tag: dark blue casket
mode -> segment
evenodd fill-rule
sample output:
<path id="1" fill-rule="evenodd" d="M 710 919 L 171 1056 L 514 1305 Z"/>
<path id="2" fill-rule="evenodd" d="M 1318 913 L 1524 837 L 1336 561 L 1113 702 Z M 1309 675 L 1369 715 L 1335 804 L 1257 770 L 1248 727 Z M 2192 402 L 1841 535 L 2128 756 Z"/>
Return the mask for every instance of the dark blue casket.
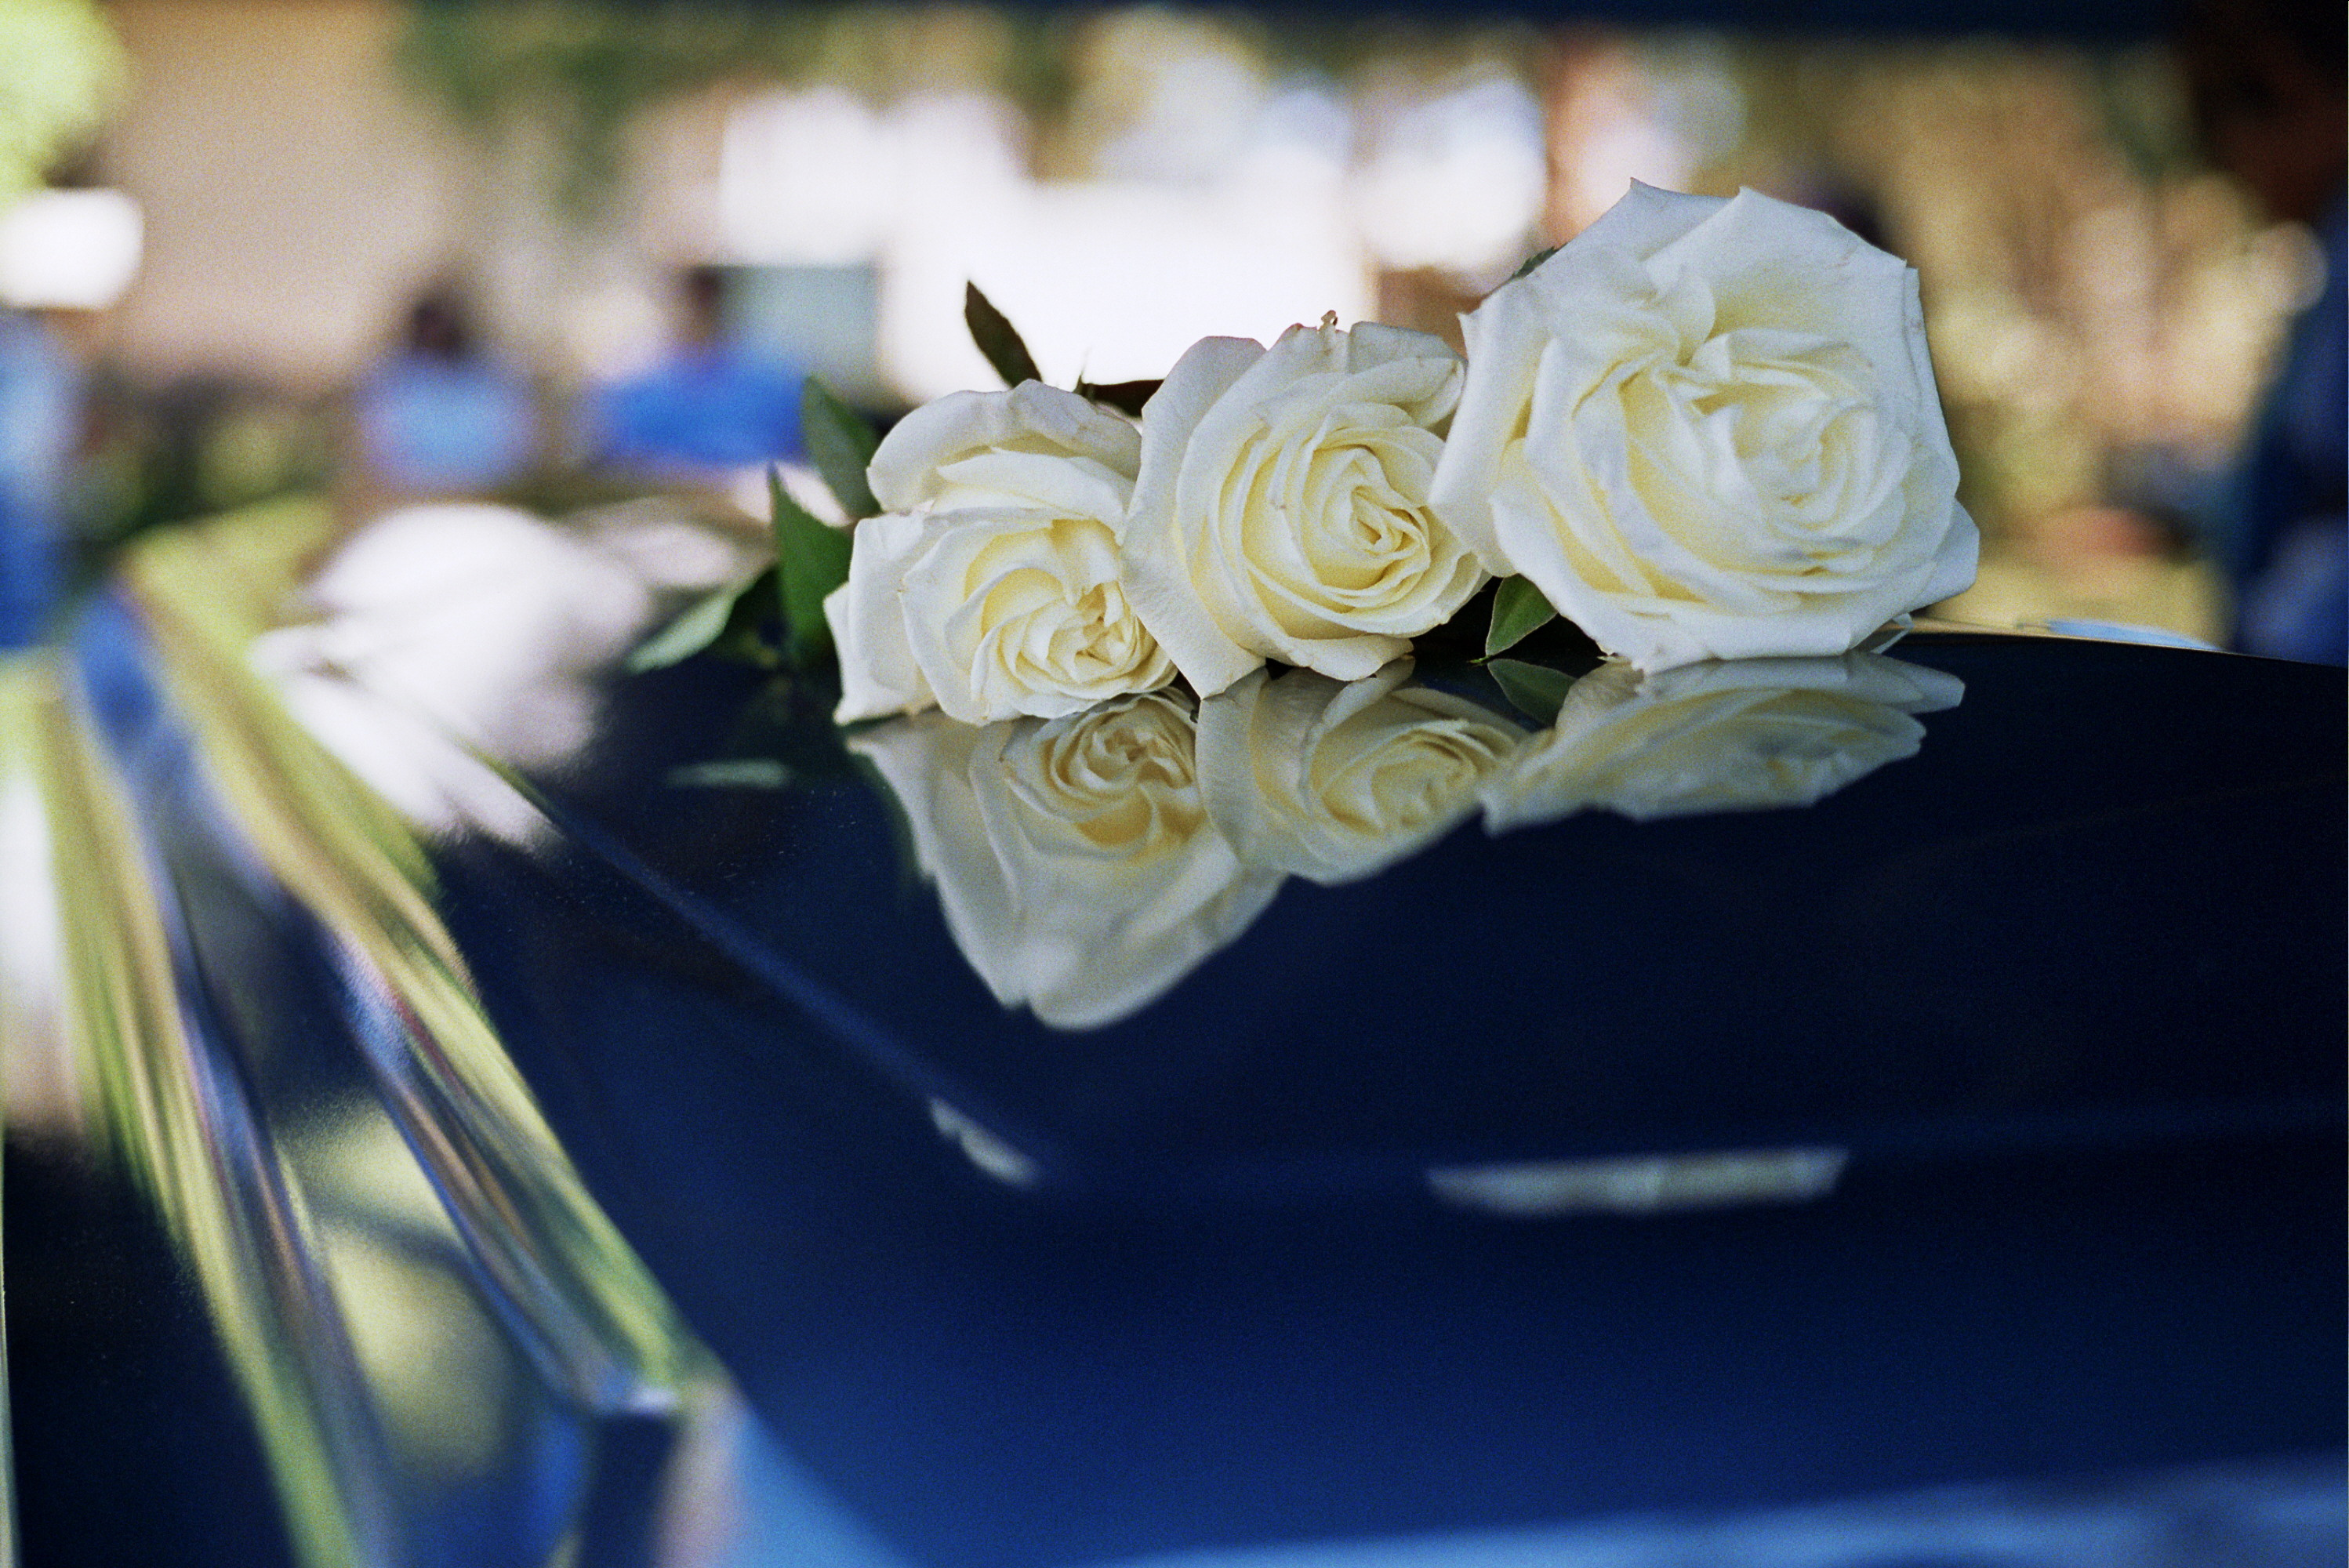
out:
<path id="1" fill-rule="evenodd" d="M 171 628 L 122 626 L 84 677 L 95 776 L 119 778 L 180 1019 L 190 1130 L 141 1164 L 173 1250 L 88 1166 L 17 1157 L 8 1176 L 11 1321 L 27 1562 L 126 1561 L 171 1520 L 171 1562 L 246 1563 L 353 1542 L 398 1562 L 705 1562 L 1018 1568 L 1135 1562 L 1249 1564 L 2301 1563 L 2337 1552 L 2343 1357 L 2344 689 L 2340 672 L 2155 646 L 1948 632 L 1911 636 L 1865 679 L 1693 689 L 1668 714 L 1593 684 L 1425 668 L 1420 712 L 1451 727 L 1585 728 L 1573 763 L 1385 841 L 1338 809 L 1309 820 L 1274 777 L 1334 731 L 1261 709 L 1197 744 L 1242 747 L 1264 789 L 1231 866 L 1143 862 L 1019 826 L 1050 736 L 833 731 L 818 694 L 701 659 L 615 684 L 593 742 L 564 764 L 503 779 L 532 809 L 530 831 L 432 840 L 398 910 L 388 874 L 234 771 L 235 734 L 179 715 L 141 663 Z M 485 1359 L 388 1373 L 398 1277 L 338 1242 L 317 1107 L 365 1097 L 450 1215 L 433 1234 L 513 1373 L 494 1460 L 454 1480 L 414 1457 Z M 91 1511 L 129 1488 L 153 1509 Z"/>

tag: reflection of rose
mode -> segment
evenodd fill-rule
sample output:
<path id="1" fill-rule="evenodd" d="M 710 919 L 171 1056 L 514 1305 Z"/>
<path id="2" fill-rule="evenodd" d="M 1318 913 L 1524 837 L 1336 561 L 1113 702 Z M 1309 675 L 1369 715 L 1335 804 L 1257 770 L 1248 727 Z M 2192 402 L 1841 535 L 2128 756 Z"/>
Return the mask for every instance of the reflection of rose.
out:
<path id="1" fill-rule="evenodd" d="M 1134 426 L 1082 398 L 1030 382 L 1007 393 L 949 395 L 911 413 L 884 438 L 869 469 L 875 496 L 890 511 L 859 524 L 848 582 L 827 599 L 824 609 L 839 650 L 843 696 L 835 717 L 843 722 L 936 706 L 966 723 L 1066 715 L 1110 696 L 1165 686 L 1175 671 L 1129 605 L 1119 578 L 1118 543 L 1140 449 Z"/>
<path id="2" fill-rule="evenodd" d="M 1749 660 L 1701 664 L 1644 677 L 1628 665 L 1609 664 L 1574 684 L 1551 729 L 1535 739 L 1484 789 L 1488 828 L 1496 832 L 1557 819 L 1585 809 L 1607 809 L 1638 820 L 1812 803 L 1889 762 L 1914 755 L 1924 729 L 1912 715 L 1956 707 L 1964 690 L 1957 677 L 1872 654 L 1851 654 L 1839 658 Z"/>
<path id="3" fill-rule="evenodd" d="M 388 511 L 349 537 L 305 588 L 304 598 L 322 617 L 279 627 L 255 639 L 250 655 L 304 727 L 405 816 L 437 833 L 471 826 L 520 843 L 541 839 L 546 820 L 485 758 L 541 770 L 568 758 L 593 736 L 599 712 L 590 674 L 623 651 L 654 613 L 665 590 L 708 588 L 735 567 L 734 551 L 656 501 L 583 515 L 574 529 L 558 529 L 522 511 L 480 503 L 427 503 Z"/>
<path id="4" fill-rule="evenodd" d="M 1531 273 L 1495 291 L 1465 323 L 1472 365 L 1433 491 L 1437 509 L 1495 574 L 1521 573 L 1603 646 L 1650 670 L 1711 658 L 1843 654 L 1894 616 L 1956 593 L 1973 579 L 1977 531 L 1954 500 L 1957 469 L 1937 400 L 1913 271 L 1821 215 L 1747 191 L 1728 201 L 1635 187 L 1617 206 Z"/>
<path id="5" fill-rule="evenodd" d="M 1473 555 L 1427 509 L 1428 490 L 1461 381 L 1460 359 L 1436 337 L 1371 324 L 1340 332 L 1331 320 L 1318 329 L 1292 328 L 1268 350 L 1247 339 L 1207 338 L 1185 354 L 1144 409 L 1142 465 L 1123 548 L 1133 603 L 1196 690 L 1215 694 L 1271 657 L 1345 680 L 1362 677 L 1409 650 L 1409 639 L 1446 621 L 1486 579 Z"/>
<path id="6" fill-rule="evenodd" d="M 1170 692 L 1116 699 L 1073 717 L 970 727 L 928 714 L 853 736 L 848 744 L 879 768 L 905 810 L 923 871 L 936 882 L 949 928 L 967 958 L 1005 1006 L 1025 1003 L 1042 1022 L 1071 1029 L 1106 1025 L 1145 1006 L 1248 926 L 1278 891 L 1279 873 L 1247 870 L 1205 813 L 1195 772 L 1195 731 L 1187 699 Z"/>
<path id="7" fill-rule="evenodd" d="M 1200 783 L 1210 812 L 1246 861 L 1332 885 L 1366 877 L 1425 846 L 1475 809 L 1476 787 L 1525 741 L 1524 732 L 1474 703 L 1424 686 L 1405 686 L 1411 662 L 1399 660 L 1371 678 L 1343 685 L 1303 670 L 1271 679 L 1260 670 L 1203 705 L 1199 721 Z"/>

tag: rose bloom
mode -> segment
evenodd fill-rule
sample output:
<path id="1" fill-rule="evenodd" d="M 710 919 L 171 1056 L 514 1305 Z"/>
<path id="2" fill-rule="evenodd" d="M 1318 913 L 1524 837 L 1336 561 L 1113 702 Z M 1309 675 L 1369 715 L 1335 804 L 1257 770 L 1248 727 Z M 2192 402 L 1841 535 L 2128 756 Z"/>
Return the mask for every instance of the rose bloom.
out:
<path id="1" fill-rule="evenodd" d="M 1977 530 L 1954 500 L 1958 476 L 1928 359 L 1916 272 L 1820 214 L 1748 191 L 1727 201 L 1635 187 L 1620 202 L 1535 271 L 1497 289 L 1465 322 L 1471 369 L 1433 493 L 1439 511 L 1495 575 L 1521 574 L 1603 646 L 1649 671 L 1706 658 L 1843 654 L 1897 615 L 1956 593 L 1973 580 Z"/>
<path id="2" fill-rule="evenodd" d="M 1364 677 L 1409 650 L 1411 638 L 1446 621 L 1487 579 L 1473 554 L 1427 507 L 1428 492 L 1460 387 L 1460 360 L 1436 337 L 1368 323 L 1341 332 L 1331 315 L 1317 329 L 1292 327 L 1268 350 L 1250 340 L 1210 337 L 1185 352 L 1143 410 L 1142 465 L 1123 547 L 1129 592 L 1142 616 L 1197 692 L 1213 695 L 1271 658 L 1342 680 Z"/>
<path id="3" fill-rule="evenodd" d="M 1574 683 L 1551 728 L 1537 738 L 1482 789 L 1488 830 L 1495 833 L 1556 820 L 1584 810 L 1607 810 L 1637 820 L 1810 805 L 1890 762 L 1916 754 L 1925 728 L 1913 715 L 1955 707 L 1963 696 L 1963 683 L 1951 675 L 1871 653 L 1838 656 L 1706 662 L 1645 676 L 1628 665 L 1609 663 Z"/>
<path id="4" fill-rule="evenodd" d="M 1068 1029 L 1103 1026 L 1144 1006 L 1247 929 L 1278 892 L 1280 874 L 1245 867 L 1205 811 L 1196 779 L 1195 719 L 1186 696 L 1159 691 L 1112 701 L 1073 716 L 972 727 L 932 713 L 871 728 L 847 742 L 884 775 L 904 810 L 921 870 L 936 885 L 955 943 L 1001 1004 L 1027 1006 L 1045 1024 Z"/>
<path id="5" fill-rule="evenodd" d="M 1118 541 L 1139 459 L 1140 437 L 1132 423 L 1075 395 L 1031 382 L 1006 393 L 954 393 L 912 412 L 885 436 L 869 466 L 871 487 L 887 511 L 858 525 L 848 581 L 823 605 L 839 653 L 843 688 L 838 722 L 938 707 L 963 723 L 1070 714 L 1110 696 L 1157 688 L 1174 679 L 1174 667 L 1129 604 L 1119 578 Z"/>
<path id="6" fill-rule="evenodd" d="M 1334 885 L 1369 876 L 1433 841 L 1476 808 L 1476 788 L 1526 742 L 1524 731 L 1472 701 L 1410 684 L 1411 661 L 1400 659 L 1367 679 L 1341 684 L 1308 671 L 1292 671 L 1275 679 L 1260 669 L 1202 705 L 1199 718 L 1199 772 L 1207 810 L 1247 863 Z"/>

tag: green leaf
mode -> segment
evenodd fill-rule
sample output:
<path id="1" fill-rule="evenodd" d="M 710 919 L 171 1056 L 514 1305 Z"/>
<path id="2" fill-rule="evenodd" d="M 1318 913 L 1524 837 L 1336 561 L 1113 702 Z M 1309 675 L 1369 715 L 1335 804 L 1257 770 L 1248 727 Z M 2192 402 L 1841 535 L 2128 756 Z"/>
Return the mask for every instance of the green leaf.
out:
<path id="1" fill-rule="evenodd" d="M 1505 651 L 1557 616 L 1557 612 L 1529 579 L 1511 576 L 1499 581 L 1494 598 L 1492 618 L 1484 646 L 1487 659 Z"/>
<path id="2" fill-rule="evenodd" d="M 1494 659 L 1485 666 L 1512 704 L 1538 724 L 1547 726 L 1553 723 L 1565 697 L 1578 677 L 1562 670 L 1514 659 Z"/>
<path id="3" fill-rule="evenodd" d="M 1552 246 L 1537 252 L 1529 256 L 1513 274 L 1508 281 L 1514 282 L 1527 275 L 1557 253 L 1561 247 Z"/>
<path id="4" fill-rule="evenodd" d="M 880 439 L 868 422 L 812 376 L 803 385 L 801 411 L 802 434 L 810 457 L 828 488 L 852 521 L 877 514 L 882 510 L 870 489 L 867 469 Z"/>
<path id="5" fill-rule="evenodd" d="M 781 603 L 786 629 L 786 655 L 794 668 L 809 669 L 832 648 L 832 637 L 823 610 L 823 600 L 847 580 L 853 544 L 851 531 L 831 528 L 801 507 L 783 489 L 779 469 L 770 468 L 769 478 Z"/>
<path id="6" fill-rule="evenodd" d="M 713 592 L 698 601 L 659 632 L 635 649 L 625 661 L 624 669 L 632 674 L 667 667 L 705 650 L 771 665 L 773 656 L 758 639 L 758 624 L 771 601 L 775 571 L 770 566 L 747 582 Z"/>
<path id="7" fill-rule="evenodd" d="M 1015 387 L 1026 380 L 1044 380 L 1019 332 L 974 284 L 967 283 L 965 311 L 966 323 L 975 345 L 1008 387 Z"/>
<path id="8" fill-rule="evenodd" d="M 777 669 L 781 662 L 779 653 L 766 633 L 778 606 L 777 569 L 771 563 L 740 592 L 723 633 L 709 648 L 712 655 L 731 659 L 768 670 Z"/>
<path id="9" fill-rule="evenodd" d="M 625 661 L 624 669 L 633 674 L 671 665 L 705 649 L 722 634 L 742 588 L 736 586 L 719 590 L 698 601 L 659 632 L 636 647 Z"/>
<path id="10" fill-rule="evenodd" d="M 1094 384 L 1081 379 L 1075 389 L 1079 395 L 1137 418 L 1141 415 L 1143 405 L 1155 394 L 1163 383 L 1157 378 L 1111 384 Z"/>

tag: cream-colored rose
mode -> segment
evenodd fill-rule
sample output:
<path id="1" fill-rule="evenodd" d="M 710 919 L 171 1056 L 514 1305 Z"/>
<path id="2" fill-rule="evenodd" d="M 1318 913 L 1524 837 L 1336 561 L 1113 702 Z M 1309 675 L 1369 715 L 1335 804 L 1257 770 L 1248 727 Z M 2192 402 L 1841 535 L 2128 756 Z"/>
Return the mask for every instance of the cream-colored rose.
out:
<path id="1" fill-rule="evenodd" d="M 1812 804 L 1886 764 L 1916 754 L 1925 729 L 1913 715 L 1954 707 L 1964 695 L 1962 682 L 1947 674 L 1870 653 L 1832 657 L 1707 662 L 1645 676 L 1630 665 L 1612 662 L 1574 683 L 1550 730 L 1535 738 L 1483 790 L 1489 830 L 1497 832 L 1554 820 L 1585 810 L 1609 810 L 1637 820 Z"/>
<path id="2" fill-rule="evenodd" d="M 1365 878 L 1426 846 L 1475 809 L 1477 787 L 1526 741 L 1525 732 L 1473 702 L 1424 686 L 1409 686 L 1412 663 L 1401 659 L 1368 679 L 1340 684 L 1309 671 L 1292 671 L 1274 680 L 1260 669 L 1202 705 L 1199 719 L 1199 770 L 1207 810 L 1246 862 L 1331 885 Z"/>
<path id="3" fill-rule="evenodd" d="M 916 409 L 885 436 L 869 468 L 874 496 L 890 511 L 858 525 L 848 581 L 824 602 L 843 674 L 840 722 L 938 707 L 963 723 L 1070 714 L 1111 696 L 1155 688 L 1173 680 L 1175 669 L 1129 603 L 1119 577 L 1118 541 L 1139 459 L 1139 437 L 1133 424 L 1074 395 L 1030 382 L 1007 393 L 957 393 Z"/>
<path id="4" fill-rule="evenodd" d="M 1207 338 L 1185 353 L 1143 412 L 1143 459 L 1123 546 L 1128 594 L 1178 667 L 1202 695 L 1217 693 L 1271 657 L 1341 680 L 1361 678 L 1410 650 L 1409 639 L 1443 623 L 1487 579 L 1473 554 L 1427 508 L 1427 496 L 1461 382 L 1459 357 L 1431 335 L 1369 324 L 1341 332 L 1330 317 L 1319 329 L 1291 328 L 1268 350 L 1247 339 Z"/>
<path id="5" fill-rule="evenodd" d="M 1471 369 L 1433 490 L 1437 510 L 1495 574 L 1523 574 L 1600 645 L 1650 671 L 1707 658 L 1843 654 L 1895 616 L 1953 594 L 1973 580 L 1978 533 L 1954 499 L 1958 475 L 1929 362 L 1915 271 L 1820 214 L 1747 191 L 1731 200 L 1677 195 L 1637 185 L 1622 201 L 1527 276 L 1502 286 L 1465 320 Z"/>
<path id="6" fill-rule="evenodd" d="M 873 728 L 848 741 L 880 769 L 905 810 L 923 872 L 936 883 L 950 933 L 989 989 L 1005 1006 L 1027 1005 L 1042 1022 L 1062 1028 L 1099 1027 L 1139 1010 L 1242 933 L 1268 905 L 1283 880 L 1278 872 L 1246 868 L 1205 812 L 1195 772 L 1195 725 L 1187 697 L 1172 691 L 1121 698 L 1071 717 L 970 727 L 928 714 Z"/>

